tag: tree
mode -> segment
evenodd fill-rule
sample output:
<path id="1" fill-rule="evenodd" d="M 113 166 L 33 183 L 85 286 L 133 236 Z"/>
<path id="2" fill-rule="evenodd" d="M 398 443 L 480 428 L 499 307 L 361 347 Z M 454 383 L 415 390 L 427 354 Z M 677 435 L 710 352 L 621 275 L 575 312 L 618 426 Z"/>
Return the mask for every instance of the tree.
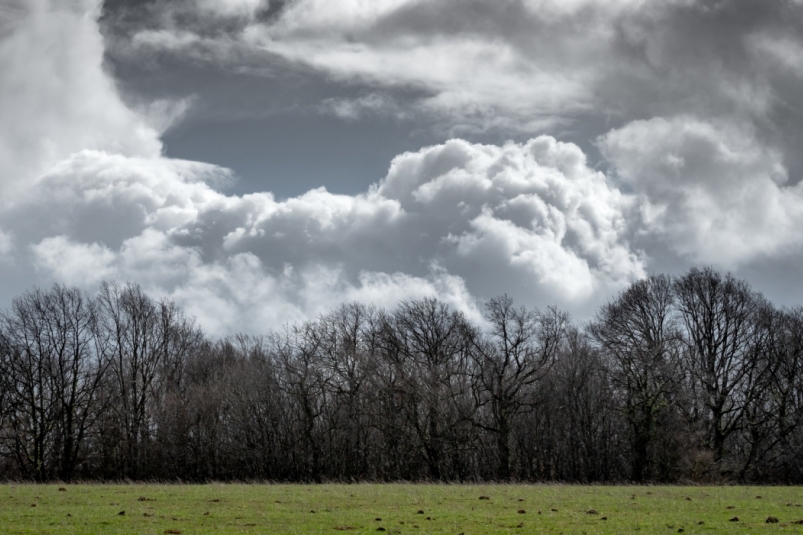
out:
<path id="1" fill-rule="evenodd" d="M 768 306 L 760 310 L 757 328 L 764 331 L 762 338 L 765 342 L 758 355 L 758 362 L 748 389 L 754 392 L 744 410 L 744 421 L 743 430 L 744 450 L 739 477 L 744 481 L 751 470 L 756 472 L 758 481 L 782 473 L 787 477 L 799 469 L 799 462 L 793 460 L 800 449 L 795 437 L 803 422 L 803 382 L 803 309 L 778 310 Z"/>
<path id="2" fill-rule="evenodd" d="M 203 334 L 171 301 L 156 302 L 146 295 L 140 286 L 132 284 L 121 286 L 115 283 L 104 282 L 101 286 L 99 297 L 101 316 L 100 330 L 105 357 L 109 362 L 111 381 L 107 383 L 108 400 L 111 404 L 111 421 L 105 422 L 112 427 L 101 429 L 106 435 L 106 446 L 111 449 L 113 468 L 117 477 L 141 477 L 145 463 L 151 458 L 147 454 L 156 430 L 154 418 L 167 384 L 179 380 L 183 361 L 189 351 L 193 351 L 203 339 Z"/>
<path id="3" fill-rule="evenodd" d="M 784 481 L 800 481 L 803 477 L 803 307 L 798 307 L 783 311 L 776 325 L 777 333 L 775 337 L 777 350 L 776 366 L 773 373 L 771 386 L 768 390 L 772 398 L 771 414 L 775 421 L 772 439 L 777 442 L 777 453 L 773 459 L 777 478 Z"/>
<path id="4" fill-rule="evenodd" d="M 55 285 L 48 291 L 37 289 L 28 292 L 14 300 L 11 311 L 0 315 L 0 328 L 6 371 L 6 380 L 9 384 L 10 427 L 13 431 L 13 449 L 22 473 L 42 482 L 55 474 L 65 482 L 73 478 L 88 430 L 98 411 L 97 392 L 107 364 L 98 352 L 96 313 L 94 302 L 78 289 Z"/>
<path id="5" fill-rule="evenodd" d="M 572 325 L 567 328 L 565 347 L 561 348 L 557 361 L 543 382 L 544 401 L 534 414 L 538 419 L 530 419 L 519 434 L 528 439 L 527 447 L 536 448 L 540 463 L 540 471 L 533 474 L 541 478 L 553 480 L 587 482 L 623 479 L 622 461 L 624 448 L 622 419 L 601 352 L 593 346 L 588 334 Z"/>
<path id="6" fill-rule="evenodd" d="M 231 476 L 243 478 L 260 477 L 267 479 L 297 479 L 298 475 L 293 472 L 291 452 L 297 440 L 291 416 L 293 401 L 283 387 L 282 365 L 275 354 L 270 351 L 270 337 L 253 337 L 241 335 L 215 343 L 216 354 L 227 356 L 227 375 L 225 385 L 228 403 L 231 407 L 231 421 L 229 432 Z"/>
<path id="7" fill-rule="evenodd" d="M 461 408 L 468 389 L 465 381 L 468 375 L 467 368 L 473 330 L 462 313 L 450 309 L 446 304 L 435 299 L 426 299 L 402 302 L 392 314 L 385 317 L 382 345 L 386 355 L 392 356 L 395 362 L 395 371 L 404 378 L 398 385 L 403 393 L 403 412 L 419 443 L 431 478 L 437 480 L 447 478 L 449 457 L 455 458 L 455 448 L 466 447 L 465 443 L 460 441 L 461 426 L 470 425 L 470 419 Z M 453 461 L 450 467 L 458 473 L 460 468 Z"/>
<path id="8" fill-rule="evenodd" d="M 368 459 L 372 428 L 370 418 L 372 410 L 369 401 L 370 379 L 374 371 L 377 329 L 377 312 L 375 308 L 356 303 L 348 303 L 319 318 L 311 332 L 317 341 L 322 364 L 327 370 L 332 407 L 330 413 L 331 445 L 333 458 L 330 466 L 333 472 L 346 477 L 364 477 L 368 475 Z"/>
<path id="9" fill-rule="evenodd" d="M 293 418 L 291 455 L 297 459 L 296 464 L 301 480 L 319 482 L 322 478 L 323 443 L 325 435 L 322 428 L 326 414 L 330 407 L 328 395 L 331 378 L 328 372 L 322 365 L 320 354 L 320 341 L 314 334 L 314 324 L 306 323 L 299 326 L 291 327 L 281 334 L 275 334 L 270 339 L 272 352 L 276 355 L 282 371 L 280 387 L 291 402 L 290 408 Z"/>
<path id="10" fill-rule="evenodd" d="M 668 408 L 670 395 L 678 386 L 679 333 L 674 315 L 674 298 L 672 280 L 666 276 L 652 276 L 634 283 L 610 302 L 602 307 L 593 323 L 589 327 L 589 332 L 608 359 L 612 383 L 622 395 L 622 409 L 631 429 L 632 470 L 631 478 L 639 483 L 651 475 L 650 451 L 660 413 Z"/>
<path id="11" fill-rule="evenodd" d="M 489 325 L 488 337 L 474 337 L 474 349 L 475 371 L 473 385 L 473 393 L 478 409 L 488 407 L 489 419 L 478 419 L 476 423 L 495 436 L 496 448 L 498 459 L 496 477 L 501 480 L 510 479 L 510 438 L 515 417 L 525 407 L 531 408 L 538 401 L 532 391 L 532 386 L 542 379 L 555 361 L 569 321 L 567 315 L 552 308 L 544 312 L 513 307 L 513 300 L 507 295 L 490 300 L 486 305 L 485 318 Z"/>
<path id="12" fill-rule="evenodd" d="M 712 452 L 714 462 L 720 463 L 724 460 L 726 440 L 741 426 L 744 411 L 757 391 L 754 380 L 758 365 L 758 354 L 763 342 L 760 338 L 765 331 L 759 328 L 758 315 L 765 303 L 763 298 L 751 290 L 746 282 L 734 278 L 731 274 L 723 275 L 710 268 L 693 269 L 674 283 L 678 306 L 684 330 L 686 368 L 702 397 L 697 418 L 703 425 L 706 447 Z"/>

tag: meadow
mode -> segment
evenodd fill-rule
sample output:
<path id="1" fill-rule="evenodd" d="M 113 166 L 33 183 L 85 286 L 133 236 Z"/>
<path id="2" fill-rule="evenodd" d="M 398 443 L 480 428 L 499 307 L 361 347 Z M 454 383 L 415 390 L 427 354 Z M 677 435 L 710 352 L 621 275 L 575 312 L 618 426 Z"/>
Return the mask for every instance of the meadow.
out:
<path id="1" fill-rule="evenodd" d="M 7 484 L 0 486 L 0 532 L 7 534 L 208 534 L 272 533 L 283 534 L 320 533 L 461 534 L 571 533 L 584 534 L 659 533 L 803 533 L 803 489 L 794 487 L 709 487 L 524 485 L 360 484 L 348 485 L 209 484 L 205 485 L 95 484 L 60 485 Z"/>

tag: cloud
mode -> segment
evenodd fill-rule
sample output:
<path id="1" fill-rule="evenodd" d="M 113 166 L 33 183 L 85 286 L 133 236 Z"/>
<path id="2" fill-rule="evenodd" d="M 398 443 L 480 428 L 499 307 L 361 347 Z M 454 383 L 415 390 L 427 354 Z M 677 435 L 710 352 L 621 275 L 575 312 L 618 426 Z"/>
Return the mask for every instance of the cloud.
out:
<path id="1" fill-rule="evenodd" d="M 221 191 L 233 172 L 212 164 L 164 157 L 159 135 L 188 110 L 181 100 L 126 105 L 104 65 L 104 42 L 97 27 L 98 3 L 37 1 L 3 13 L 0 43 L 0 105 L 12 115 L 0 125 L 0 229 L 0 253 L 15 260 L 0 264 L 0 272 L 17 282 L 40 284 L 55 280 L 92 289 L 105 278 L 138 282 L 149 292 L 174 298 L 213 333 L 262 332 L 285 322 L 308 319 L 344 301 L 359 300 L 389 307 L 399 299 L 436 296 L 478 319 L 481 300 L 506 292 L 527 305 L 556 304 L 582 317 L 652 267 L 639 242 L 692 261 L 739 267 L 760 258 L 800 253 L 801 187 L 791 176 L 787 153 L 775 143 L 770 126 L 781 88 L 774 67 L 751 63 L 760 54 L 783 58 L 788 43 L 743 38 L 752 21 L 740 18 L 711 41 L 703 39 L 705 22 L 722 15 L 681 0 L 656 6 L 645 2 L 462 2 L 459 13 L 451 1 L 326 2 L 298 0 L 264 16 L 265 3 L 208 4 L 186 29 L 176 26 L 192 2 L 176 2 L 169 13 L 149 3 L 162 26 L 132 31 L 128 46 L 182 51 L 203 42 L 213 61 L 233 61 L 235 49 L 251 47 L 368 87 L 361 98 L 322 100 L 328 111 L 356 121 L 366 114 L 406 113 L 403 104 L 384 95 L 383 87 L 406 86 L 420 89 L 419 110 L 428 110 L 458 128 L 536 130 L 572 121 L 579 114 L 610 114 L 620 121 L 597 138 L 598 150 L 615 171 L 607 174 L 594 168 L 580 146 L 544 134 L 505 143 L 478 143 L 455 138 L 394 157 L 383 179 L 356 195 L 335 194 L 323 187 L 281 201 L 268 192 L 229 196 Z M 737 43 L 738 61 L 711 55 L 713 43 Z M 697 76 L 712 65 L 720 69 L 720 78 Z M 769 22 L 781 24 L 775 12 L 757 8 Z M 681 21 L 695 26 L 684 35 Z"/>
<path id="2" fill-rule="evenodd" d="M 768 61 L 772 67 L 790 72 L 797 77 L 803 77 L 803 44 L 798 35 L 791 34 L 783 35 L 772 34 L 768 32 L 764 32 L 751 35 L 748 41 L 749 48 L 757 57 L 759 61 Z"/>
<path id="3" fill-rule="evenodd" d="M 103 44 L 95 19 L 99 3 L 86 0 L 60 3 L 32 0 L 5 12 L 7 17 L 0 39 L 0 106 L 3 111 L 3 120 L 0 124 L 0 192 L 5 192 L 2 203 L 7 204 L 17 192 L 58 161 L 73 152 L 88 147 L 108 150 L 127 155 L 156 155 L 162 150 L 158 132 L 147 126 L 144 121 L 121 102 L 114 87 L 114 82 L 102 71 Z"/>
<path id="4" fill-rule="evenodd" d="M 279 58 L 302 69 L 312 69 L 348 87 L 361 87 L 364 93 L 377 95 L 402 89 L 414 89 L 418 93 L 404 103 L 407 115 L 449 124 L 451 133 L 493 131 L 513 133 L 540 133 L 561 128 L 583 128 L 582 117 L 620 121 L 681 114 L 712 115 L 735 114 L 755 119 L 770 115 L 788 100 L 801 105 L 800 93 L 785 89 L 787 75 L 779 65 L 798 70 L 794 52 L 803 46 L 801 36 L 803 13 L 800 3 L 735 0 L 728 2 L 611 0 L 421 0 L 341 1 L 298 0 L 276 3 L 270 17 L 253 17 L 239 24 L 225 23 L 211 11 L 206 17 L 193 16 L 186 3 L 149 9 L 171 14 L 160 18 L 144 17 L 142 23 L 114 29 L 122 35 L 113 41 L 113 50 L 126 48 L 129 62 L 160 51 L 228 67 L 237 72 L 260 72 L 260 63 L 269 66 Z M 384 97 L 390 115 L 400 103 Z"/>
<path id="5" fill-rule="evenodd" d="M 40 275 L 87 288 L 106 278 L 137 281 L 155 293 L 176 297 L 214 333 L 234 328 L 255 329 L 289 319 L 309 318 L 340 302 L 357 299 L 387 306 L 402 298 L 437 296 L 475 316 L 478 301 L 514 289 L 523 303 L 556 303 L 579 313 L 645 273 L 642 258 L 628 247 L 625 214 L 633 202 L 610 185 L 605 176 L 588 168 L 578 147 L 543 136 L 524 144 L 479 145 L 457 140 L 395 157 L 386 178 L 361 195 L 336 195 L 321 188 L 281 201 L 266 193 L 237 196 L 221 194 L 209 185 L 205 175 L 225 174 L 225 170 L 204 164 L 161 158 L 134 158 L 98 151 L 80 151 L 55 166 L 18 205 L 0 216 L 0 221 L 26 222 L 19 235 L 32 245 L 33 263 Z"/>
<path id="6" fill-rule="evenodd" d="M 357 299 L 388 306 L 399 299 L 436 295 L 476 318 L 480 300 L 513 288 L 522 301 L 531 304 L 557 303 L 578 312 L 643 274 L 643 259 L 628 247 L 625 219 L 632 203 L 600 173 L 590 169 L 580 148 L 543 136 L 523 144 L 485 145 L 456 140 L 396 156 L 385 178 L 358 195 L 338 195 L 321 188 L 281 201 L 269 193 L 226 195 L 218 187 L 233 178 L 229 170 L 209 164 L 162 157 L 158 132 L 168 124 L 154 125 L 152 114 L 179 115 L 180 110 L 158 103 L 135 110 L 125 105 L 102 65 L 103 45 L 95 23 L 97 4 L 39 5 L 26 12 L 0 47 L 14 51 L 21 57 L 4 56 L 17 70 L 3 79 L 0 100 L 13 104 L 19 117 L 42 117 L 18 131 L 7 129 L 3 134 L 18 144 L 37 136 L 48 141 L 21 153 L 9 153 L 5 164 L 25 169 L 14 195 L 6 196 L 0 210 L 0 227 L 11 230 L 3 239 L 17 248 L 16 276 L 37 283 L 53 280 L 93 289 L 101 279 L 132 280 L 155 294 L 174 297 L 215 334 L 242 328 L 256 333 L 282 322 L 309 318 L 342 301 Z M 49 50 L 59 49 L 59 87 L 51 89 L 47 73 L 41 80 L 22 71 L 22 64 L 54 68 Z M 31 86 L 23 99 L 11 83 Z"/>
<path id="7" fill-rule="evenodd" d="M 616 189 L 603 174 L 589 169 L 583 152 L 573 144 L 561 143 L 548 136 L 542 136 L 523 144 L 509 143 L 503 146 L 475 145 L 459 140 L 397 157 L 377 190 L 380 194 L 396 199 L 406 211 L 416 213 L 444 238 L 437 253 L 444 258 L 444 265 L 472 281 L 480 281 L 484 295 L 504 292 L 503 288 L 514 286 L 524 294 L 537 295 L 541 300 L 565 303 L 593 301 L 597 294 L 643 275 L 643 259 L 629 248 L 627 216 L 632 201 Z"/>
<path id="8" fill-rule="evenodd" d="M 325 113 L 329 113 L 347 121 L 356 121 L 368 115 L 390 116 L 400 119 L 408 118 L 408 114 L 393 98 L 377 93 L 371 93 L 354 98 L 327 98 L 322 101 L 319 109 Z"/>
<path id="9" fill-rule="evenodd" d="M 345 6 L 321 2 L 303 1 L 290 4 L 275 23 L 269 25 L 253 24 L 240 34 L 240 41 L 248 47 L 267 52 L 324 72 L 345 83 L 361 83 L 378 91 L 406 88 L 414 88 L 426 94 L 415 101 L 413 112 L 447 117 L 461 129 L 484 129 L 498 127 L 520 131 L 535 130 L 560 122 L 560 115 L 588 109 L 594 101 L 591 91 L 593 73 L 584 68 L 563 68 L 558 65 L 537 65 L 512 42 L 499 35 L 491 36 L 469 30 L 444 36 L 428 27 L 420 28 L 421 18 L 445 19 L 446 11 L 460 23 L 467 21 L 460 14 L 463 10 L 441 3 L 425 2 L 415 5 L 408 2 L 393 1 L 372 3 L 350 2 Z M 468 3 L 483 16 L 496 17 L 502 9 L 477 7 L 476 3 Z"/>
<path id="10" fill-rule="evenodd" d="M 255 13 L 268 2 L 265 0 L 196 0 L 196 5 L 198 9 L 210 12 L 216 15 L 223 16 L 238 16 L 253 17 Z"/>
<path id="11" fill-rule="evenodd" d="M 665 236 L 673 249 L 696 262 L 711 263 L 733 268 L 761 256 L 799 253 L 803 242 L 799 230 L 803 220 L 803 190 L 801 185 L 787 185 L 788 178 L 781 153 L 763 144 L 748 125 L 704 121 L 691 116 L 678 116 L 667 119 L 657 118 L 646 121 L 635 121 L 600 138 L 599 143 L 603 153 L 616 167 L 619 177 L 641 197 L 641 209 L 647 230 Z"/>
<path id="12" fill-rule="evenodd" d="M 0 264 L 4 263 L 7 264 L 13 262 L 12 254 L 15 250 L 13 237 L 8 233 L 0 229 Z"/>
<path id="13" fill-rule="evenodd" d="M 115 275 L 112 265 L 115 261 L 115 254 L 105 246 L 96 243 L 86 244 L 72 242 L 67 236 L 55 236 L 46 238 L 39 243 L 31 246 L 34 257 L 34 269 L 50 273 L 57 272 L 59 280 L 66 284 L 84 287 L 92 287 L 97 285 L 102 281 Z"/>

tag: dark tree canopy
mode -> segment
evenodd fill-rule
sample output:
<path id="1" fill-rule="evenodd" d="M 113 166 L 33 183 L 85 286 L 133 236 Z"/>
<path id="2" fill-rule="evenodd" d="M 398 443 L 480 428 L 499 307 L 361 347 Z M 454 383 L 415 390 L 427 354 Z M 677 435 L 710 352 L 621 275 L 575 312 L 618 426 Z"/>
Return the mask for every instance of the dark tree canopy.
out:
<path id="1" fill-rule="evenodd" d="M 390 311 L 355 303 L 345 304 L 310 322 L 278 328 L 266 325 L 264 335 L 210 339 L 172 301 L 152 299 L 136 284 L 103 283 L 96 295 L 59 285 L 23 292 L 0 317 L 0 473 L 4 478 L 31 480 L 114 479 L 326 481 L 467 480 L 616 482 L 733 481 L 803 483 L 803 308 L 778 309 L 742 281 L 711 269 L 694 269 L 679 277 L 655 275 L 633 283 L 601 308 L 589 325 L 577 325 L 558 308 L 528 309 L 504 295 L 487 301 L 484 320 L 478 325 L 437 299 L 403 301 Z"/>

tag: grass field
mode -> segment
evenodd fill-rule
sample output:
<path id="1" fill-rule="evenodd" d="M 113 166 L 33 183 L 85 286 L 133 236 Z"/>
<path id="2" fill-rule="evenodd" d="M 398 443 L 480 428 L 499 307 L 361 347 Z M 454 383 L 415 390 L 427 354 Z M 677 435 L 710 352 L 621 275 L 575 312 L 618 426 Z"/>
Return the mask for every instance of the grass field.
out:
<path id="1" fill-rule="evenodd" d="M 629 533 L 803 533 L 803 506 L 803 489 L 786 487 L 623 487 L 539 485 L 264 485 L 14 485 L 0 485 L 0 534 L 148 534 L 327 533 L 453 534 L 558 533 L 614 534 Z M 775 523 L 767 523 L 768 516 L 779 520 Z"/>

